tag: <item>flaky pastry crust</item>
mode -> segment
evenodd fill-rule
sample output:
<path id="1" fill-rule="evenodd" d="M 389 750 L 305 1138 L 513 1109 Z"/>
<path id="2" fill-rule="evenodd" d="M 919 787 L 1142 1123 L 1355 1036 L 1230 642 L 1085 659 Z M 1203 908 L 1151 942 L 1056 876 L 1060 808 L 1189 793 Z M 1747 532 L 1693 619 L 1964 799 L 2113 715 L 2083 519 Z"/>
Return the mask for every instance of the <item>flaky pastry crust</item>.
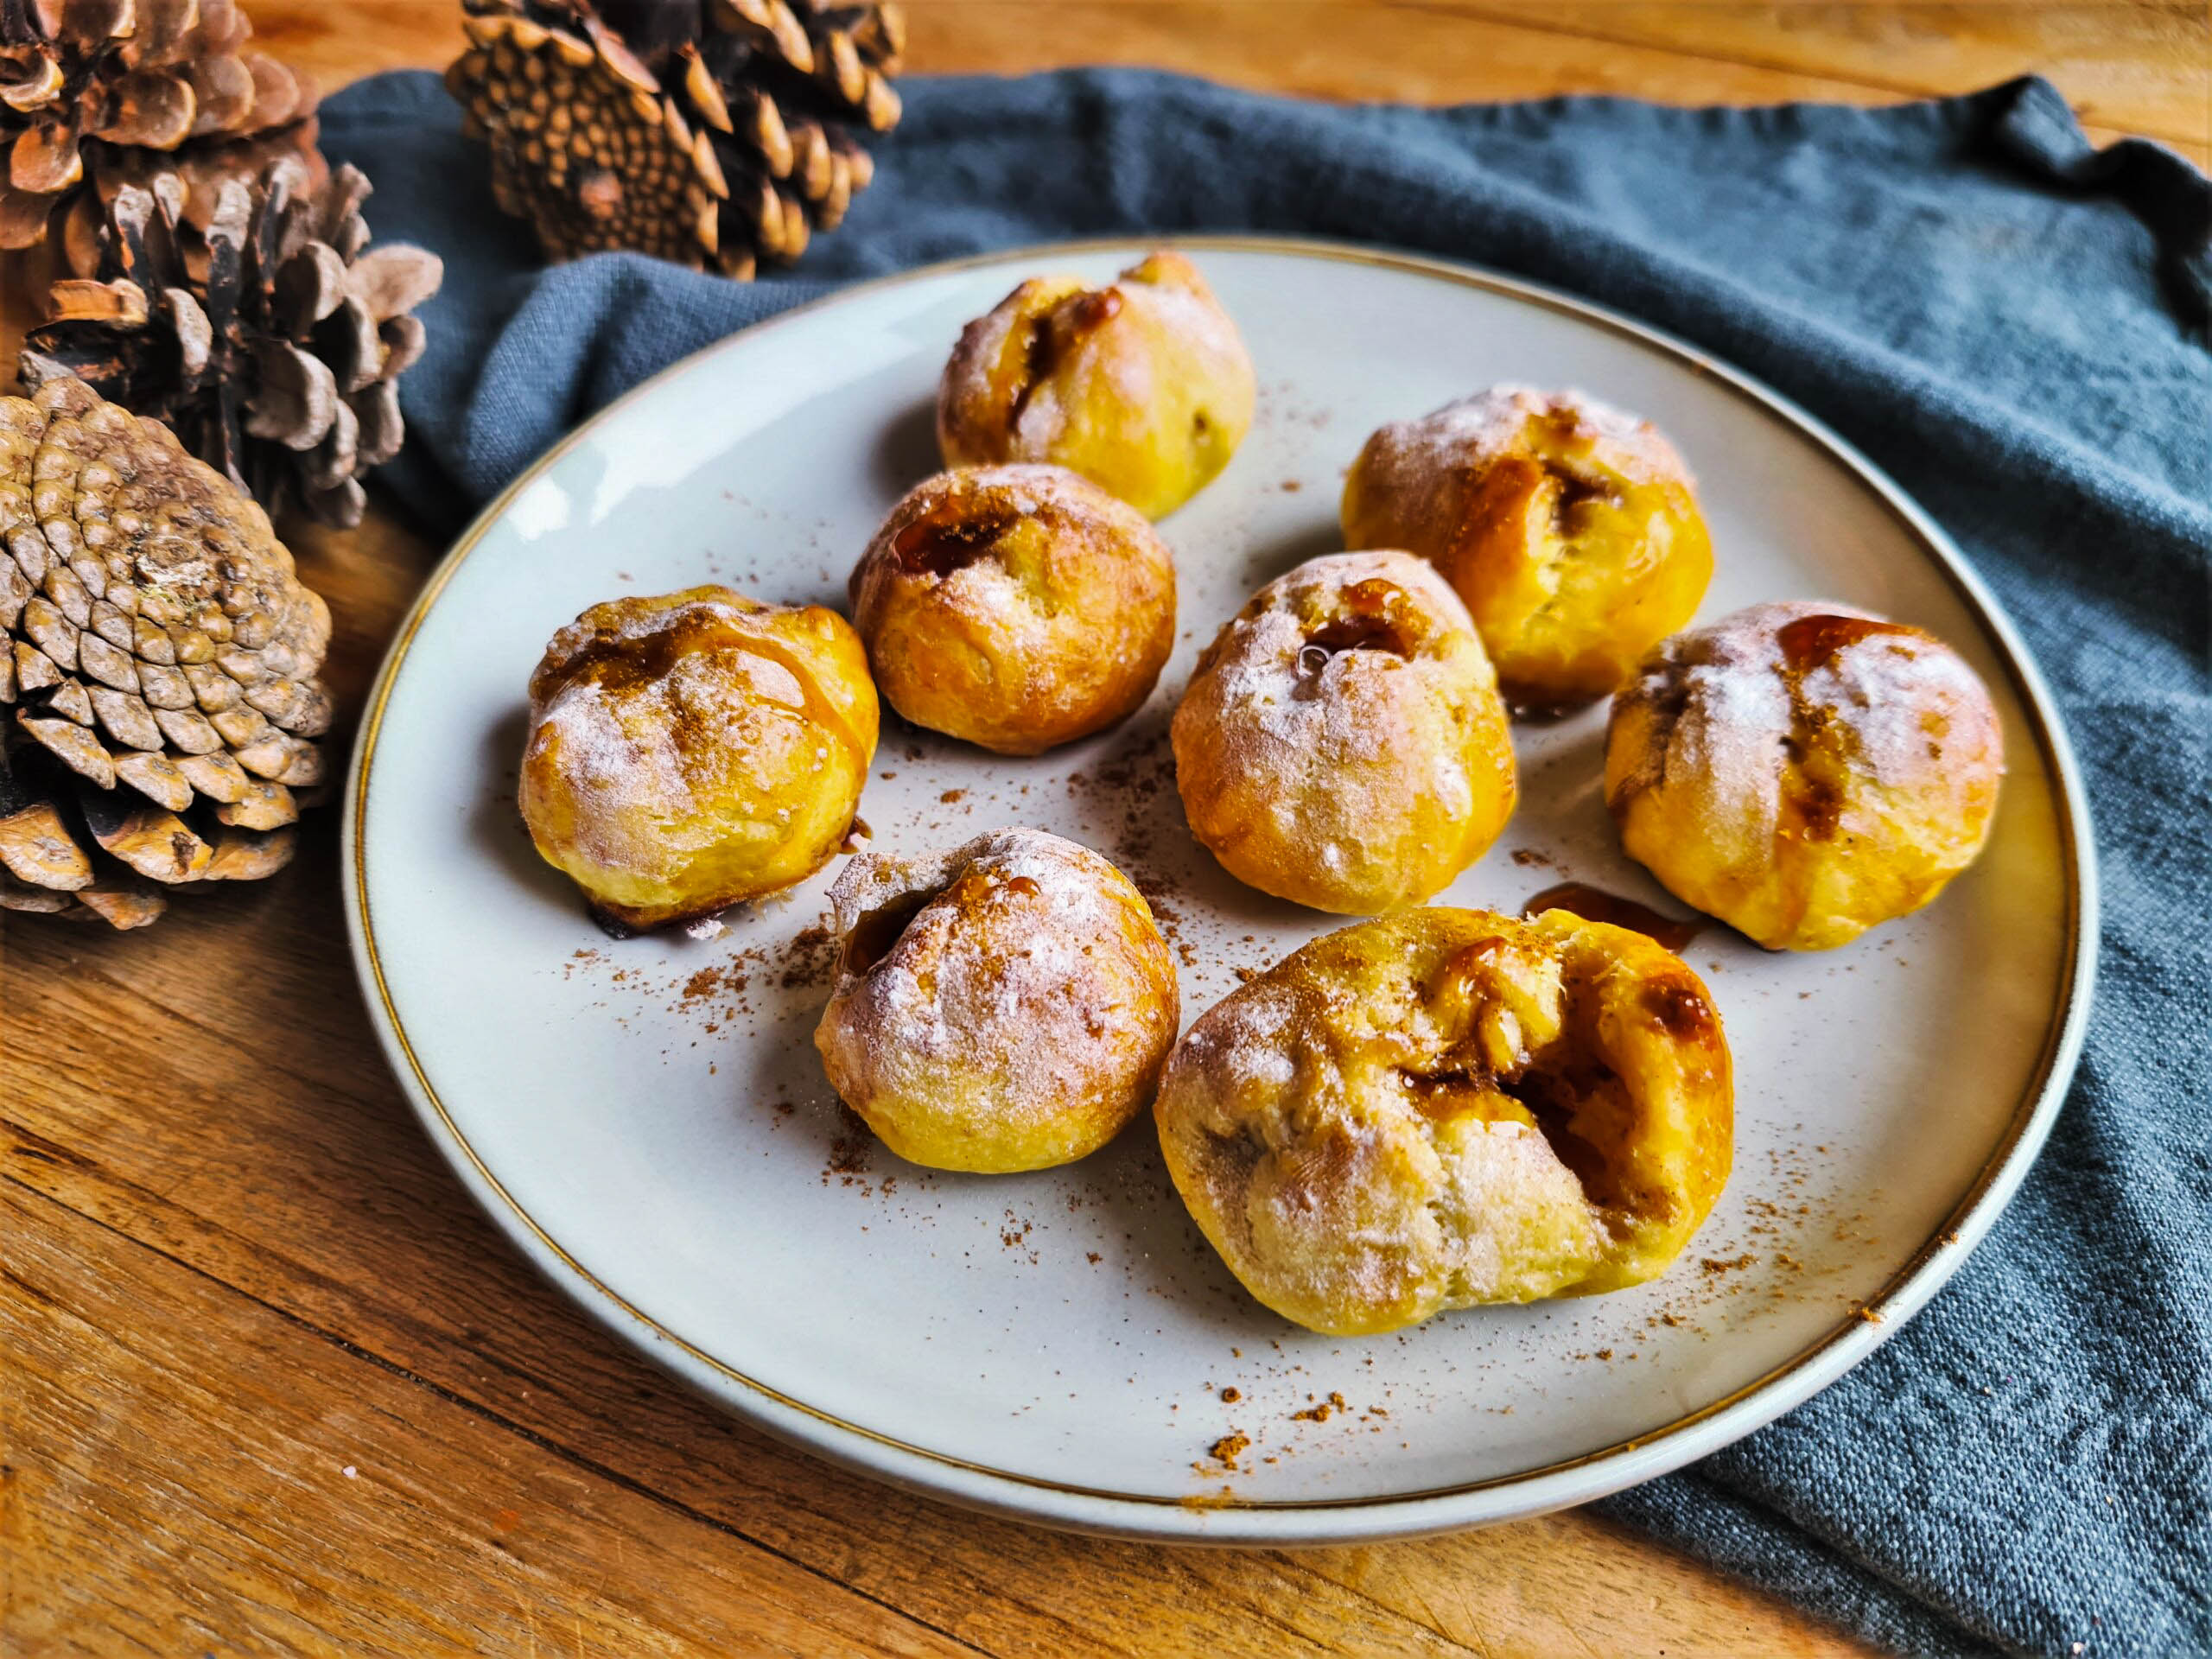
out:
<path id="1" fill-rule="evenodd" d="M 1644 936 L 1554 909 L 1528 922 L 1486 912 L 1434 907 L 1354 926 L 1313 942 L 1234 993 L 1197 1021 L 1170 1058 L 1154 1114 L 1173 1183 L 1201 1230 L 1252 1295 L 1286 1318 L 1323 1333 L 1360 1336 L 1397 1329 L 1449 1309 L 1614 1290 L 1662 1274 L 1702 1223 L 1728 1178 L 1732 1155 L 1732 1079 L 1726 1037 L 1702 982 L 1681 961 Z"/>
<path id="2" fill-rule="evenodd" d="M 1038 461 L 1068 467 L 1152 518 L 1160 518 L 1192 497 L 1224 467 L 1251 426 L 1256 392 L 1250 358 L 1235 327 L 1192 262 L 1176 252 L 1155 252 L 1104 289 L 1092 289 L 1071 276 L 1032 278 L 963 331 L 941 380 L 938 408 L 939 446 L 947 466 Z"/>
<path id="3" fill-rule="evenodd" d="M 908 862 L 867 854 L 846 868 L 831 893 L 840 942 L 839 976 L 814 1039 L 831 1084 L 894 1153 L 915 1163 L 944 1169 L 1001 1173 L 1065 1164 L 1105 1144 L 1150 1100 L 1179 1024 L 1179 989 L 1169 950 L 1141 894 L 1109 861 L 1077 844 L 1038 830 L 994 830 L 938 857 Z"/>
<path id="4" fill-rule="evenodd" d="M 1173 645 L 1177 581 L 1172 555 L 1141 514 L 1065 468 L 1039 464 L 953 469 L 918 485 L 887 517 L 850 578 L 854 616 L 882 695 L 906 720 L 1007 754 L 1030 755 L 1103 729 L 1131 714 L 1148 695 Z"/>
<path id="5" fill-rule="evenodd" d="M 1769 949 L 1818 950 L 1845 944 L 1872 926 L 1923 906 L 1978 855 L 1989 834 L 2004 768 L 2000 721 L 1985 685 L 1955 650 L 1931 634 L 1830 601 L 1794 601 L 1756 606 L 1663 642 L 1613 701 L 1606 750 L 1605 795 L 1627 850 L 1680 899 L 1726 921 Z"/>
<path id="6" fill-rule="evenodd" d="M 593 607 L 554 636 L 530 683 L 531 715 L 518 789 L 519 809 L 539 854 L 575 881 L 603 919 L 640 930 L 700 918 L 791 885 L 822 867 L 849 830 L 878 735 L 879 708 L 858 637 L 828 609 L 769 605 L 712 585 L 654 598 L 624 598 Z"/>
<path id="7" fill-rule="evenodd" d="M 1382 551 L 1325 556 L 1300 566 L 1258 592 L 1204 652 L 1171 726 L 1179 790 L 1192 833 L 1238 879 L 1264 892 L 1327 911 L 1366 915 L 1421 902 L 1441 889 L 1491 844 L 1512 813 L 1518 789 L 1507 720 L 1488 660 L 1460 603 L 1430 566 L 1407 552 Z"/>
<path id="8" fill-rule="evenodd" d="M 1658 429 L 1579 393 L 1502 385 L 1419 418 L 1383 426 L 1370 436 L 1348 476 L 1340 511 L 1346 546 L 1407 548 L 1433 562 L 1467 605 L 1510 702 L 1537 709 L 1568 709 L 1611 693 L 1649 646 L 1690 620 L 1713 574 L 1711 545 L 1685 462 Z"/>

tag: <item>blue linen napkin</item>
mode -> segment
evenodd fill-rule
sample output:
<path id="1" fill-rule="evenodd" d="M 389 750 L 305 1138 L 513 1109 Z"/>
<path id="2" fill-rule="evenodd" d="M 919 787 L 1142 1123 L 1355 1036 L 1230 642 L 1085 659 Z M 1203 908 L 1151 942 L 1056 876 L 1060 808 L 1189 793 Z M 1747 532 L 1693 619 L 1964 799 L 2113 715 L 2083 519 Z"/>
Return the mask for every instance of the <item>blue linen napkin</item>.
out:
<path id="1" fill-rule="evenodd" d="M 412 442 L 387 480 L 409 509 L 444 531 L 589 411 L 682 354 L 851 279 L 995 247 L 1078 235 L 1256 229 L 1363 239 L 1477 261 L 1581 293 L 1689 338 L 1806 404 L 1891 472 L 1955 537 L 2020 625 L 2062 704 L 2094 802 L 2105 901 L 2101 991 L 2078 1078 L 2041 1162 L 1986 1243 L 1923 1313 L 1850 1376 L 1784 1419 L 1690 1469 L 1607 1501 L 1609 1511 L 1889 1646 L 1921 1654 L 2212 1655 L 2212 662 L 2211 184 L 2173 153 L 2134 140 L 2093 151 L 2056 91 L 2038 79 L 1903 107 L 1683 110 L 1592 98 L 1436 110 L 1320 106 L 1138 71 L 906 81 L 906 116 L 846 224 L 788 275 L 740 286 L 626 255 L 540 272 L 527 231 L 501 218 L 435 78 L 386 75 L 348 88 L 325 105 L 325 149 L 372 174 L 374 230 L 441 252 L 449 274 L 425 313 L 431 350 L 403 383 Z"/>

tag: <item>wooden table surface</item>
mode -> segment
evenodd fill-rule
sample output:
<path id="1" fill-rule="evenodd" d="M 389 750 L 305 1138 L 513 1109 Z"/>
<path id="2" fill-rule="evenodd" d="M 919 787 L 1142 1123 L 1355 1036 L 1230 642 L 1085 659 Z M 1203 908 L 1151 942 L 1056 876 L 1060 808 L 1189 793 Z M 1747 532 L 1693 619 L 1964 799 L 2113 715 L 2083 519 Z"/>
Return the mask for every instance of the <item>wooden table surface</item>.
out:
<path id="1" fill-rule="evenodd" d="M 179 902 L 155 929 L 129 935 L 0 914 L 0 1654 L 1132 1653 L 1846 1654 L 1858 1648 L 1795 1611 L 1592 1516 L 1573 1513 L 1439 1541 L 1309 1552 L 1181 1550 L 1076 1538 L 959 1512 L 833 1470 L 743 1427 L 663 1378 L 544 1286 L 479 1213 L 419 1131 L 375 1048 L 346 954 L 333 810 L 320 815 L 293 869 L 263 887 Z M 1313 96 L 1449 100 L 1602 90 L 1682 101 L 1884 100 L 1974 87 L 2031 69 L 2054 78 L 2100 134 L 2146 133 L 2204 161 L 2212 149 L 2212 36 L 2202 5 L 1740 5 L 1647 0 L 1404 0 L 1403 4 L 913 0 L 910 69 L 1017 71 L 1081 60 L 1150 63 Z M 398 615 L 439 552 L 377 515 L 355 535 L 293 534 L 304 573 L 338 617 L 331 680 L 349 720 Z M 385 67 L 443 64 L 461 37 L 451 0 L 251 0 L 263 41 L 334 84 Z"/>

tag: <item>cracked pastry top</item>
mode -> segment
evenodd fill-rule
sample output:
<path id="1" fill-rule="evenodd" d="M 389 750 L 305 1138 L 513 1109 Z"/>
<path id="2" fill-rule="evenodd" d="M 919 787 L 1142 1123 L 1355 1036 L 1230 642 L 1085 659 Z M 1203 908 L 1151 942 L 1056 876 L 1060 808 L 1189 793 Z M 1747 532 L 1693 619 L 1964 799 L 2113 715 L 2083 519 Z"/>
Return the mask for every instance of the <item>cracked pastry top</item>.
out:
<path id="1" fill-rule="evenodd" d="M 555 634 L 530 682 L 531 713 L 517 800 L 538 853 L 578 884 L 599 918 L 620 928 L 641 929 L 699 918 L 793 884 L 825 864 L 850 828 L 878 734 L 879 707 L 859 640 L 844 620 L 823 607 L 773 606 L 713 585 L 657 597 L 623 598 L 593 607 Z"/>
<path id="2" fill-rule="evenodd" d="M 1155 519 L 1191 499 L 1224 467 L 1250 428 L 1256 395 L 1252 365 L 1241 336 L 1194 265 L 1180 254 L 1160 251 L 1095 290 L 1071 276 L 1027 279 L 992 311 L 966 326 L 941 378 L 936 423 L 946 466 L 1039 461 L 1067 467 Z"/>
<path id="3" fill-rule="evenodd" d="M 1143 896 L 1108 860 L 1078 844 L 1039 830 L 1002 828 L 935 857 L 910 861 L 864 854 L 845 868 L 831 893 L 840 945 L 837 980 L 814 1040 L 836 1090 L 894 1153 L 913 1163 L 949 1170 L 1003 1173 L 1066 1164 L 1106 1144 L 1150 1099 L 1180 1022 L 1178 982 L 1171 956 Z"/>
<path id="4" fill-rule="evenodd" d="M 2004 768 L 2000 721 L 1986 686 L 1954 649 L 1928 632 L 1828 601 L 1759 604 L 1662 643 L 1614 699 L 1608 734 L 1605 791 L 1626 849 L 1680 899 L 1726 921 L 1768 949 L 1815 950 L 1843 945 L 1869 928 L 1923 906 L 1978 855 L 1989 834 Z"/>
<path id="5" fill-rule="evenodd" d="M 1171 726 L 1178 786 L 1192 833 L 1234 876 L 1261 891 L 1327 911 L 1366 915 L 1421 902 L 1443 888 L 1491 844 L 1512 813 L 1518 790 L 1507 721 L 1488 659 L 1463 607 L 1433 569 L 1408 552 L 1378 551 L 1324 556 L 1300 566 L 1258 592 L 1203 652 Z"/>
<path id="6" fill-rule="evenodd" d="M 1370 435 L 1348 476 L 1340 512 L 1347 546 L 1406 548 L 1433 562 L 1466 604 L 1511 703 L 1539 709 L 1567 709 L 1611 693 L 1649 646 L 1688 621 L 1712 577 L 1712 548 L 1687 467 L 1671 443 L 1652 425 L 1575 392 L 1498 386 L 1414 420 L 1387 424 Z"/>
<path id="7" fill-rule="evenodd" d="M 1173 556 L 1142 514 L 1064 467 L 1030 464 L 953 469 L 920 483 L 892 511 L 849 579 L 854 615 L 881 694 L 906 720 L 1003 753 L 1029 755 L 1105 728 L 1132 713 L 1148 696 L 1173 645 L 1177 587 Z"/>
<path id="8" fill-rule="evenodd" d="M 1483 911 L 1433 907 L 1342 930 L 1299 950 L 1201 1016 L 1171 1056 L 1154 1112 L 1166 1166 L 1192 1217 L 1253 1296 L 1291 1321 L 1330 1335 L 1394 1331 L 1452 1308 L 1611 1291 L 1662 1274 L 1701 1224 L 1727 1179 L 1732 1160 L 1732 1076 L 1724 1028 L 1702 982 L 1680 959 L 1643 935 L 1554 910 L 1527 922 Z"/>

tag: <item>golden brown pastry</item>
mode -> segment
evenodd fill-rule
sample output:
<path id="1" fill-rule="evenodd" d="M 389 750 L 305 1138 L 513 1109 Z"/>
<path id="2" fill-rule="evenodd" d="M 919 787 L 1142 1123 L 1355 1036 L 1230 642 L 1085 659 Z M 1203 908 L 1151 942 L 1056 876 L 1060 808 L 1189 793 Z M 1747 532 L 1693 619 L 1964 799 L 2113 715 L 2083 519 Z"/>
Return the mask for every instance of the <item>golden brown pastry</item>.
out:
<path id="1" fill-rule="evenodd" d="M 601 919 L 634 929 L 695 919 L 796 883 L 825 863 L 850 827 L 878 735 L 879 708 L 858 637 L 828 609 L 768 605 L 711 585 L 655 598 L 625 598 L 594 606 L 555 635 L 531 681 L 531 716 L 518 802 L 539 854 L 576 881 Z"/>
<path id="2" fill-rule="evenodd" d="M 1702 1223 L 1726 1182 L 1732 1160 L 1732 1081 L 1726 1038 L 1702 982 L 1681 960 L 1641 934 L 1552 910 L 1526 923 L 1487 912 L 1436 907 L 1357 925 L 1316 940 L 1239 989 L 1199 1019 L 1171 1056 L 1154 1111 L 1166 1166 L 1193 1218 L 1248 1291 L 1286 1319 L 1330 1335 L 1385 1332 L 1453 1308 L 1615 1290 L 1662 1274 Z"/>
<path id="3" fill-rule="evenodd" d="M 956 469 L 925 480 L 898 504 L 877 533 L 850 579 L 854 615 L 882 695 L 906 720 L 1003 753 L 1029 755 L 1103 729 L 1132 713 L 1147 696 L 1173 645 L 1176 592 L 1173 556 L 1141 513 L 1061 467 L 1016 465 Z"/>
<path id="4" fill-rule="evenodd" d="M 1815 950 L 1842 945 L 1870 927 L 1924 906 L 1977 856 L 1988 835 L 2004 771 L 2000 722 L 1986 689 L 1956 652 L 1930 634 L 1834 603 L 1796 601 L 1756 606 L 1664 642 L 1613 701 L 1606 755 L 1605 794 L 1627 850 L 1680 899 L 1726 921 L 1769 949 Z"/>
<path id="5" fill-rule="evenodd" d="M 1236 878 L 1264 892 L 1325 910 L 1363 915 L 1418 903 L 1440 890 L 1491 843 L 1514 810 L 1517 785 L 1507 721 L 1489 662 L 1459 601 L 1430 567 L 1407 552 L 1384 551 L 1332 555 L 1309 561 L 1260 590 L 1204 652 L 1171 727 L 1179 788 L 1192 833 Z"/>
<path id="6" fill-rule="evenodd" d="M 1194 496 L 1224 467 L 1252 424 L 1255 392 L 1251 361 L 1237 331 L 1194 266 L 1179 253 L 1157 251 L 1106 288 L 1090 290 L 1071 276 L 1032 278 L 964 330 L 943 376 L 937 410 L 940 448 L 947 466 L 1039 461 L 1068 467 L 1155 519 Z"/>
<path id="7" fill-rule="evenodd" d="M 1418 419 L 1384 426 L 1371 435 L 1347 479 L 1340 514 L 1347 546 L 1407 548 L 1434 562 L 1468 607 L 1510 702 L 1538 709 L 1567 709 L 1611 693 L 1649 646 L 1688 621 L 1713 574 L 1710 543 L 1685 463 L 1655 427 L 1580 395 L 1502 385 Z"/>
<path id="8" fill-rule="evenodd" d="M 1011 828 L 984 834 L 949 854 L 911 862 L 867 854 L 848 866 L 831 893 L 842 947 L 836 985 L 814 1037 L 832 1086 L 897 1154 L 930 1167 L 988 1173 L 1025 1171 L 1070 1162 L 1106 1143 L 1150 1100 L 1179 1026 L 1179 988 L 1169 951 L 1141 893 L 1110 862 L 1077 844 L 1040 831 Z"/>

